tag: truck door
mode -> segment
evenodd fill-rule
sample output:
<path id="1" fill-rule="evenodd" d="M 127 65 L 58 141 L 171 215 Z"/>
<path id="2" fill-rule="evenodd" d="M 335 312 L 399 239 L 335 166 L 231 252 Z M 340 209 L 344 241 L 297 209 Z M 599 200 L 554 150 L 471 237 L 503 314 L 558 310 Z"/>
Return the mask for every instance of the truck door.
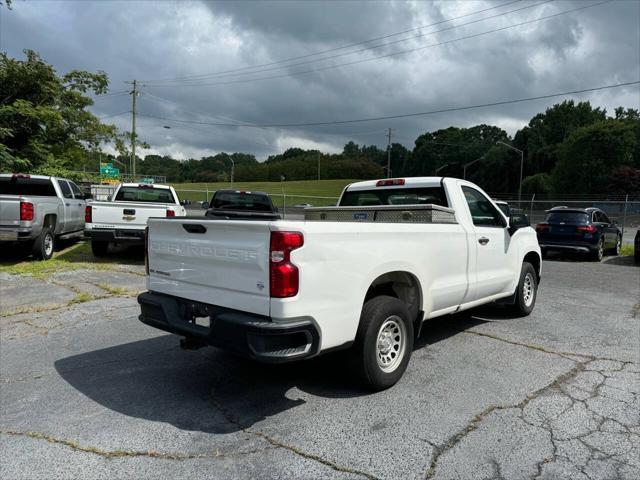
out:
<path id="1" fill-rule="evenodd" d="M 74 213 L 74 225 L 73 230 L 80 230 L 84 229 L 84 218 L 85 208 L 86 202 L 84 198 L 84 195 L 76 184 L 70 181 L 68 186 L 70 186 L 74 196 L 74 200 L 72 206 Z"/>
<path id="2" fill-rule="evenodd" d="M 462 192 L 467 204 L 473 225 L 475 236 L 475 276 L 471 271 L 470 280 L 471 285 L 469 301 L 477 300 L 505 292 L 513 280 L 513 275 L 510 258 L 515 253 L 510 248 L 510 236 L 506 227 L 505 218 L 484 194 L 478 190 L 466 185 L 462 185 Z"/>
<path id="3" fill-rule="evenodd" d="M 58 218 L 57 221 L 60 227 L 56 229 L 58 233 L 67 233 L 76 230 L 75 224 L 76 226 L 78 224 L 77 213 L 75 206 L 76 200 L 75 200 L 70 186 L 66 180 L 57 180 L 62 194 L 64 216 L 62 218 Z"/>

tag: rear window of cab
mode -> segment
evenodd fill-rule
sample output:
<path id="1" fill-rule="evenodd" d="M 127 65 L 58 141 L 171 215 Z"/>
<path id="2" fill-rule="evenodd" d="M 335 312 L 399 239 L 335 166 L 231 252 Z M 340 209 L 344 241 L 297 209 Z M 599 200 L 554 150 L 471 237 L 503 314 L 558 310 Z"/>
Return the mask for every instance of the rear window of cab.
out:
<path id="1" fill-rule="evenodd" d="M 41 196 L 56 197 L 56 191 L 50 179 L 24 178 L 20 178 L 15 176 L 13 177 L 0 177 L 0 194 L 7 195 Z"/>
<path id="2" fill-rule="evenodd" d="M 445 193 L 441 187 L 422 187 L 420 188 L 381 188 L 377 190 L 347 191 L 342 196 L 339 206 L 368 206 L 391 205 L 414 205 L 433 204 L 441 206 L 448 207 L 448 204 Z"/>
<path id="3" fill-rule="evenodd" d="M 115 198 L 115 201 L 147 202 L 152 203 L 177 203 L 173 197 L 171 190 L 164 188 L 158 188 L 143 186 L 144 187 L 126 186 L 120 188 Z"/>

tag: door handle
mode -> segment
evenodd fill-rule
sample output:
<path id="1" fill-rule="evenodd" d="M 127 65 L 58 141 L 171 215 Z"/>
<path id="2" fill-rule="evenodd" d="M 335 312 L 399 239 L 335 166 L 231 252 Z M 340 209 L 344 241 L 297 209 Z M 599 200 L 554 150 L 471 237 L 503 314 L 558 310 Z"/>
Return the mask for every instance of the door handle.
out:
<path id="1" fill-rule="evenodd" d="M 481 245 L 485 245 L 489 242 L 489 238 L 486 237 L 482 237 L 478 239 L 478 241 Z"/>
<path id="2" fill-rule="evenodd" d="M 70 203 L 65 203 L 65 206 L 70 206 Z"/>

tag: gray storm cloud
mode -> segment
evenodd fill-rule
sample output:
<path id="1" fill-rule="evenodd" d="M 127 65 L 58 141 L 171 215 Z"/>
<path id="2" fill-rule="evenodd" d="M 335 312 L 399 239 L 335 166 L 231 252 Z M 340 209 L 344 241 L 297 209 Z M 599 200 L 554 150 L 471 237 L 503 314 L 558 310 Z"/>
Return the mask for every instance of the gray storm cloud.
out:
<path id="1" fill-rule="evenodd" d="M 384 128 L 395 128 L 397 141 L 411 148 L 415 138 L 426 130 L 483 123 L 497 124 L 512 133 L 555 100 L 516 104 L 480 110 L 349 125 L 264 129 L 180 124 L 176 119 L 232 123 L 295 123 L 383 116 L 512 99 L 640 79 L 640 2 L 616 1 L 549 19 L 464 40 L 458 39 L 589 4 L 563 0 L 548 2 L 503 2 L 269 2 L 112 2 L 84 1 L 15 2 L 13 10 L 0 9 L 0 49 L 19 58 L 26 47 L 37 51 L 61 73 L 74 68 L 109 72 L 112 92 L 124 91 L 133 77 L 142 81 L 139 109 L 140 136 L 157 152 L 183 158 L 225 151 L 243 151 L 262 158 L 294 145 L 337 152 L 346 141 L 385 145 Z M 130 95 L 123 94 L 97 99 L 93 111 L 126 130 L 130 126 L 130 114 L 116 115 L 130 109 Z M 640 107 L 637 86 L 578 96 L 611 110 L 616 106 Z M 485 12 L 350 49 L 334 50 L 341 46 L 439 22 L 496 6 Z M 349 55 L 318 61 L 323 58 L 417 35 L 423 36 Z M 334 68 L 325 68 L 409 49 L 416 51 Z M 308 58 L 309 53 L 333 49 L 330 53 Z M 273 63 L 291 57 L 303 57 L 285 64 Z M 463 26 L 458 25 L 491 16 L 497 17 Z M 252 74 L 245 68 L 265 64 Z M 319 68 L 317 72 L 294 75 L 301 71 Z M 456 26 L 429 36 L 430 32 Z"/>

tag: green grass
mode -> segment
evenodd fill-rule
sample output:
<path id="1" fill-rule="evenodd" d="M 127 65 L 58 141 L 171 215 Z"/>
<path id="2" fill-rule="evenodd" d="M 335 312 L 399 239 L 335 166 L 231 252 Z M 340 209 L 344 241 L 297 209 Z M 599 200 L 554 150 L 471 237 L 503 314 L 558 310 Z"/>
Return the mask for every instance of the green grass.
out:
<path id="1" fill-rule="evenodd" d="M 632 244 L 623 244 L 621 247 L 621 251 L 620 255 L 623 256 L 633 256 L 634 254 L 634 245 Z"/>
<path id="2" fill-rule="evenodd" d="M 82 269 L 103 270 L 122 270 L 123 257 L 115 255 L 109 257 L 97 258 L 93 256 L 89 243 L 82 241 L 56 252 L 50 260 L 44 261 L 39 261 L 19 255 L 12 255 L 0 257 L 0 272 L 16 275 L 29 275 L 37 278 L 44 279 L 57 272 Z M 133 259 L 127 258 L 126 263 L 143 265 L 143 259 Z"/>
<path id="3" fill-rule="evenodd" d="M 346 185 L 358 180 L 340 179 L 335 180 L 290 181 L 286 182 L 234 182 L 233 188 L 251 191 L 262 191 L 273 195 L 274 202 L 278 205 L 282 205 L 282 198 L 283 189 L 287 197 L 286 202 L 287 206 L 303 203 L 309 203 L 316 206 L 333 205 Z M 230 188 L 230 183 L 184 183 L 180 184 L 172 184 L 177 191 L 180 198 L 195 201 L 209 200 L 215 190 L 223 188 Z M 183 190 L 199 190 L 202 192 L 188 192 Z M 331 198 L 314 198 L 312 197 L 333 197 Z M 206 190 L 210 191 L 207 197 Z"/>

